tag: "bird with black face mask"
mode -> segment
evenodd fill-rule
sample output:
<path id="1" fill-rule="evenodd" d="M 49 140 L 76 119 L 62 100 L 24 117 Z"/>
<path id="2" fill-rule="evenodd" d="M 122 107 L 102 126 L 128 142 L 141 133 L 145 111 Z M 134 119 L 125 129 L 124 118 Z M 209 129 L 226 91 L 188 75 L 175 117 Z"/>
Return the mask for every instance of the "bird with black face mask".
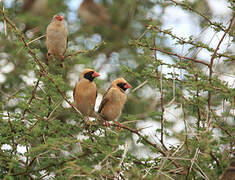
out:
<path id="1" fill-rule="evenodd" d="M 73 95 L 76 108 L 84 115 L 87 116 L 92 116 L 93 113 L 94 115 L 94 108 L 97 95 L 97 90 L 95 82 L 93 80 L 100 75 L 98 73 L 92 69 L 86 69 L 81 73 L 80 78 L 80 79 L 76 84 L 74 88 Z"/>
<path id="2" fill-rule="evenodd" d="M 128 88 L 131 88 L 131 85 L 123 78 L 116 78 L 118 79 L 114 80 L 109 88 L 103 96 L 103 98 L 99 107 L 99 109 L 98 111 L 105 120 L 109 121 L 113 121 L 119 125 L 120 127 L 121 125 L 121 124 L 115 121 L 121 114 L 122 110 L 127 98 L 127 96 L 125 92 Z"/>

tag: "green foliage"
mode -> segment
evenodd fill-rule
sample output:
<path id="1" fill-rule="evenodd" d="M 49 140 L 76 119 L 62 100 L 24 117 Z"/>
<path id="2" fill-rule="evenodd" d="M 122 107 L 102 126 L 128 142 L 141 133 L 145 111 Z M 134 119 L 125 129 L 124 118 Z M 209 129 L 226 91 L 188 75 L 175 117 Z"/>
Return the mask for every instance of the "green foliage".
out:
<path id="1" fill-rule="evenodd" d="M 214 11 L 207 2 L 202 0 L 178 2 L 174 0 L 166 1 L 141 1 L 123 0 L 113 1 L 103 0 L 97 1 L 105 6 L 112 22 L 112 26 L 97 26 L 87 25 L 77 14 L 71 6 L 71 1 L 50 0 L 45 7 L 25 7 L 25 1 L 0 2 L 0 51 L 0 178 L 8 180 L 15 179 L 147 179 L 217 179 L 229 163 L 229 159 L 234 152 L 235 126 L 234 106 L 235 100 L 235 89 L 229 82 L 234 81 L 234 50 L 231 44 L 234 39 L 234 28 L 231 22 L 235 17 L 231 15 L 226 20 L 212 16 Z M 73 106 L 71 93 L 80 73 L 83 68 L 93 68 L 107 76 L 95 80 L 99 94 L 104 93 L 111 81 L 117 77 L 124 77 L 133 87 L 128 94 L 128 98 L 119 121 L 123 124 L 122 130 L 114 123 L 109 127 L 105 126 L 102 118 L 91 120 L 79 114 Z M 57 13 L 64 14 L 69 31 L 68 49 L 65 55 L 64 68 L 60 67 L 61 62 L 52 58 L 46 66 L 46 59 L 45 30 L 51 19 Z M 187 15 L 198 20 L 197 25 L 202 31 L 199 35 L 179 35 L 173 26 L 166 26 L 165 17 L 170 8 L 176 8 Z M 211 30 L 220 41 L 214 45 L 207 41 L 203 33 L 207 28 Z M 234 9 L 233 0 L 227 0 L 229 5 L 228 9 Z M 198 56 L 201 52 L 208 57 Z M 173 138 L 178 143 L 171 143 Z"/>

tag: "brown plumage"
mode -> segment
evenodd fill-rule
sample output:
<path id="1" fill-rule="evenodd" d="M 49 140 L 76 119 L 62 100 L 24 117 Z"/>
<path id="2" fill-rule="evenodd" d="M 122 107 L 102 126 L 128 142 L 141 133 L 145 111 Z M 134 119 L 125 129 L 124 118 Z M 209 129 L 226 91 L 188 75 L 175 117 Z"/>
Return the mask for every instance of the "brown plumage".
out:
<path id="1" fill-rule="evenodd" d="M 105 120 L 110 121 L 115 121 L 120 115 L 127 98 L 127 96 L 125 93 L 125 91 L 129 88 L 131 88 L 131 85 L 127 83 L 127 81 L 123 78 L 119 78 L 115 80 L 114 80 L 109 88 L 103 96 L 103 98 L 101 104 L 100 104 L 98 112 L 102 115 Z"/>
<path id="2" fill-rule="evenodd" d="M 83 115 L 88 116 L 92 115 L 94 111 L 94 108 L 97 95 L 97 90 L 96 85 L 93 80 L 100 75 L 99 74 L 99 73 L 91 69 L 86 69 L 81 73 L 80 78 L 80 79 L 76 84 L 73 93 L 74 100 L 76 108 L 80 111 Z"/>
<path id="3" fill-rule="evenodd" d="M 220 178 L 220 180 L 235 180 L 235 157 L 232 157 L 231 160 L 230 164 L 224 171 Z"/>
<path id="4" fill-rule="evenodd" d="M 48 25 L 46 33 L 46 44 L 48 52 L 47 55 L 47 60 L 49 59 L 51 55 L 55 57 L 53 58 L 60 59 L 62 62 L 64 59 L 64 55 L 66 51 L 67 47 L 68 35 L 68 31 L 65 25 L 65 23 L 63 19 L 63 16 L 59 15 L 55 15 L 52 20 L 50 24 Z"/>
<path id="5" fill-rule="evenodd" d="M 23 3 L 22 10 L 25 11 L 29 11 L 34 15 L 47 16 L 48 14 L 48 0 L 24 0 Z"/>
<path id="6" fill-rule="evenodd" d="M 97 3 L 92 0 L 83 0 L 83 1 L 80 6 L 78 11 L 79 13 L 79 14 L 85 22 L 86 23 L 94 26 L 98 26 L 111 25 L 110 18 L 110 17 L 107 13 L 105 7 L 100 4 Z"/>

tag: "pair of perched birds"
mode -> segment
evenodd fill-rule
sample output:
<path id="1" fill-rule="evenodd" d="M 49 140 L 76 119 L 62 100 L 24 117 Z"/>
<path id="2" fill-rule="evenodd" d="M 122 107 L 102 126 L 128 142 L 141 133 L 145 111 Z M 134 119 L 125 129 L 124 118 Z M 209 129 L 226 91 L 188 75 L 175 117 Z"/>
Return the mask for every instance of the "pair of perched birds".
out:
<path id="1" fill-rule="evenodd" d="M 95 78 L 99 76 L 99 73 L 91 69 L 86 69 L 80 74 L 80 79 L 76 84 L 74 88 L 73 95 L 76 108 L 84 115 L 87 116 L 95 116 L 94 108 L 96 100 L 97 94 L 97 90 L 96 85 L 94 81 Z M 103 96 L 103 98 L 99 107 L 98 113 L 107 121 L 113 121 L 120 125 L 120 124 L 115 121 L 120 115 L 127 98 L 127 96 L 125 92 L 128 88 L 131 88 L 131 85 L 123 78 L 117 78 L 112 82 L 110 87 L 108 89 Z"/>
<path id="2" fill-rule="evenodd" d="M 94 116 L 95 112 L 94 113 L 94 108 L 97 95 L 97 90 L 96 85 L 93 80 L 100 74 L 91 69 L 86 69 L 81 73 L 79 82 L 75 86 L 73 95 L 76 107 L 83 115 L 88 116 Z M 127 96 L 126 97 L 125 91 L 129 88 L 131 88 L 130 84 L 123 78 L 118 78 L 112 82 L 110 87 L 104 95 L 98 111 L 105 120 L 109 121 L 113 121 L 117 119 L 120 115 L 124 104 L 125 104 Z M 68 31 L 63 20 L 63 16 L 59 15 L 55 15 L 50 23 L 47 28 L 46 37 L 46 43 L 48 52 L 47 53 L 47 64 L 50 57 L 52 56 L 56 59 L 60 59 L 63 64 L 64 57 L 67 47 L 68 35 Z"/>

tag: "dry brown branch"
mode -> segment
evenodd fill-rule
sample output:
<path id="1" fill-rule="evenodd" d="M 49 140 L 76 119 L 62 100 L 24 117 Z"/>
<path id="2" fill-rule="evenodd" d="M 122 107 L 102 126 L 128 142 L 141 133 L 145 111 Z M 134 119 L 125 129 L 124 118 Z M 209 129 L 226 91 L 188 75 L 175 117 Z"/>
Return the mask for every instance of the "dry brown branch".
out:
<path id="1" fill-rule="evenodd" d="M 152 48 L 154 47 L 149 47 L 148 45 L 140 44 L 142 43 L 137 43 L 137 45 L 139 45 L 141 47 L 149 48 L 151 50 L 162 52 L 162 53 L 178 57 L 178 58 L 183 59 L 189 60 L 194 62 L 197 63 L 205 65 L 208 67 L 210 66 L 209 64 L 201 60 L 200 60 L 193 58 L 183 56 L 179 55 L 176 53 L 171 52 L 167 51 L 164 50 L 156 47 Z"/>

